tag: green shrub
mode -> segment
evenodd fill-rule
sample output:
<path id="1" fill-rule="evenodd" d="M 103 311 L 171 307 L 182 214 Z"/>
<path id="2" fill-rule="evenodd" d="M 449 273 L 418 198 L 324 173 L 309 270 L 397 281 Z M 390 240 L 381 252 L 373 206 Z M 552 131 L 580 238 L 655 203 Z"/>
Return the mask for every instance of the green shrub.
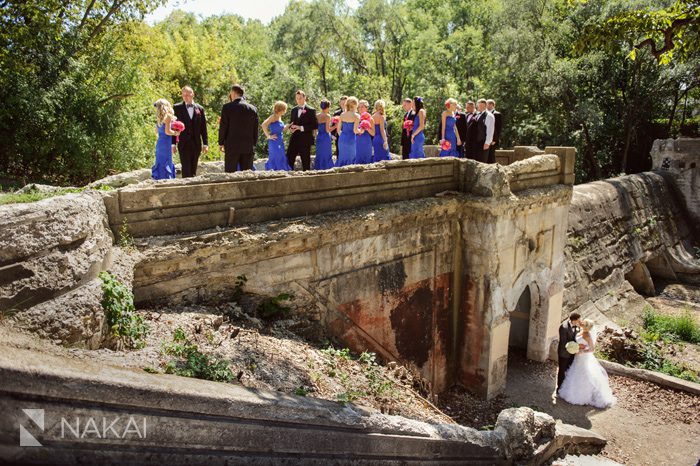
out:
<path id="1" fill-rule="evenodd" d="M 105 312 L 106 319 L 111 331 L 112 335 L 122 342 L 127 348 L 142 348 L 145 344 L 145 338 L 149 330 L 142 316 L 135 311 L 132 292 L 110 272 L 102 272 L 98 275 L 102 281 L 103 296 L 101 304 Z"/>
<path id="2" fill-rule="evenodd" d="M 258 315 L 264 319 L 271 319 L 286 315 L 290 308 L 282 302 L 291 300 L 294 296 L 288 293 L 280 293 L 279 295 L 272 297 L 265 298 L 258 306 Z"/>
<path id="3" fill-rule="evenodd" d="M 197 345 L 188 340 L 184 331 L 180 326 L 174 330 L 172 343 L 163 345 L 163 351 L 167 354 L 178 358 L 167 363 L 165 370 L 166 373 L 188 377 L 221 382 L 230 382 L 235 377 L 229 366 L 228 361 L 207 355 L 201 352 Z"/>

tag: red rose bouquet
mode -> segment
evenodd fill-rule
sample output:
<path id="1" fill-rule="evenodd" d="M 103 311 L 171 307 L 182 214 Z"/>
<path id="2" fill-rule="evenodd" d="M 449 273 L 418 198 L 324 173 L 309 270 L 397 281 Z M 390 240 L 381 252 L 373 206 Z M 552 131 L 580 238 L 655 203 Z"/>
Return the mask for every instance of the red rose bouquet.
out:
<path id="1" fill-rule="evenodd" d="M 368 130 L 371 128 L 371 124 L 369 120 L 363 120 L 359 123 L 359 127 L 364 130 Z"/>
<path id="2" fill-rule="evenodd" d="M 338 116 L 333 116 L 331 122 L 332 120 L 332 124 L 335 125 L 339 123 L 340 119 L 340 117 Z"/>
<path id="3" fill-rule="evenodd" d="M 448 140 L 444 140 L 442 144 L 441 145 L 442 150 L 447 151 L 449 151 L 451 148 L 452 147 L 450 142 Z"/>

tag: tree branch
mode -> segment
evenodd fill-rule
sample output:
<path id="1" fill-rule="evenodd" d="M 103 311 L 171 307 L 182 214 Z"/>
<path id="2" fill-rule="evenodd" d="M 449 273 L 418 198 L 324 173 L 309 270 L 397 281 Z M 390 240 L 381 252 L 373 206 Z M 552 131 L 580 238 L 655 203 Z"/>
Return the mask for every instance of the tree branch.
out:
<path id="1" fill-rule="evenodd" d="M 86 22 L 89 15 L 94 5 L 96 0 L 91 0 L 90 4 L 88 5 L 81 21 L 78 26 L 78 30 L 82 29 L 82 28 Z"/>
<path id="2" fill-rule="evenodd" d="M 647 38 L 635 46 L 635 48 L 640 49 L 646 46 L 649 46 L 651 52 L 658 62 L 663 54 L 673 49 L 675 45 L 673 38 L 674 32 L 687 24 L 691 24 L 694 20 L 693 18 L 683 18 L 674 20 L 669 27 L 661 31 L 664 35 L 664 46 L 657 50 L 656 42 L 651 38 Z"/>
<path id="3" fill-rule="evenodd" d="M 118 94 L 107 97 L 99 101 L 100 104 L 103 104 L 111 100 L 122 100 L 126 99 L 135 95 L 134 93 L 128 93 L 126 94 Z"/>

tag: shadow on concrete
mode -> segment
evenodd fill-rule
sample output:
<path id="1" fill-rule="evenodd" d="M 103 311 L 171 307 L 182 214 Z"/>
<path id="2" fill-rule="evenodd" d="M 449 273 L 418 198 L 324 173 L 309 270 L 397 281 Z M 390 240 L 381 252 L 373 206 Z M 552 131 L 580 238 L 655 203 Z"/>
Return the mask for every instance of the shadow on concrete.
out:
<path id="1" fill-rule="evenodd" d="M 554 404 L 552 396 L 556 386 L 557 363 L 549 361 L 543 363 L 527 360 L 524 354 L 515 350 L 509 352 L 508 373 L 506 391 L 506 403 L 512 406 L 526 406 L 536 410 L 550 414 L 556 419 L 561 419 L 564 423 L 573 424 L 589 430 L 592 426 L 590 416 L 598 412 L 603 411 L 589 406 L 576 406 L 557 398 Z"/>

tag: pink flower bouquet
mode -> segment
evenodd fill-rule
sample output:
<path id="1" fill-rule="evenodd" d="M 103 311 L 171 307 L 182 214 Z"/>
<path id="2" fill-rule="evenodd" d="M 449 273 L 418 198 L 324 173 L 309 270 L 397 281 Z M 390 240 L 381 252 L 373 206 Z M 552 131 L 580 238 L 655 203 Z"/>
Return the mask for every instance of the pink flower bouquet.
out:
<path id="1" fill-rule="evenodd" d="M 176 131 L 181 132 L 185 130 L 185 125 L 183 122 L 176 120 L 171 123 L 171 131 Z M 176 138 L 176 141 L 179 142 L 179 134 Z"/>

